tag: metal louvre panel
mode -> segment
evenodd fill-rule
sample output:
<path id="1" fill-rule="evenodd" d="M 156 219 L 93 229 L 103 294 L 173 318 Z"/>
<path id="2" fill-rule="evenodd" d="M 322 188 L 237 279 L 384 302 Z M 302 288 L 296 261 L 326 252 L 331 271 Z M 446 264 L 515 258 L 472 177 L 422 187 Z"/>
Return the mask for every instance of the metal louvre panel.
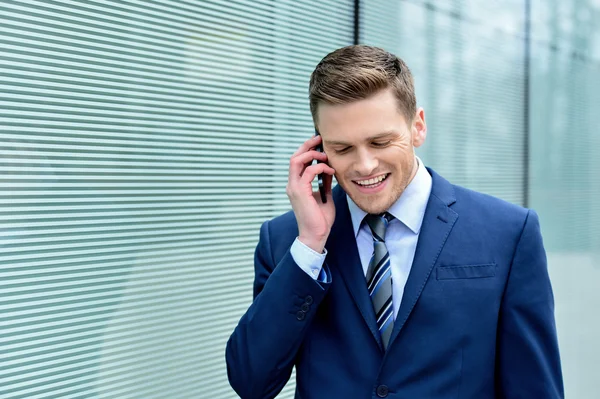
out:
<path id="1" fill-rule="evenodd" d="M 418 106 L 424 106 L 429 136 L 424 146 L 417 150 L 424 162 L 454 183 L 497 196 L 518 204 L 525 204 L 525 185 L 524 168 L 527 161 L 524 150 L 525 124 L 525 81 L 524 8 L 522 1 L 512 0 L 494 4 L 460 1 L 449 3 L 414 0 L 390 3 L 385 1 L 365 0 L 362 9 L 361 42 L 386 48 L 405 60 L 414 75 Z"/>
<path id="2" fill-rule="evenodd" d="M 0 91 L 0 134 L 1 146 L 0 181 L 0 347 L 2 351 L 0 398 L 236 398 L 227 381 L 224 357 L 225 342 L 252 299 L 253 254 L 261 222 L 289 210 L 285 189 L 289 157 L 313 132 L 307 96 L 309 74 L 324 54 L 353 41 L 353 2 L 342 1 L 133 1 L 8 0 L 0 3 Z M 293 382 L 287 386 L 279 397 L 293 397 Z"/>

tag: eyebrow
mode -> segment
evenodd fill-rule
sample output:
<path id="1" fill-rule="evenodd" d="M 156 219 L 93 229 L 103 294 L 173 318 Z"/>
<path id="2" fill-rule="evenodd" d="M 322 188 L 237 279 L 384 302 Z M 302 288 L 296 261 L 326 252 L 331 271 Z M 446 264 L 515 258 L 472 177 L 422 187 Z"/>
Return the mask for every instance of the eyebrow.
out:
<path id="1" fill-rule="evenodd" d="M 389 137 L 387 136 L 397 135 L 397 132 L 392 130 L 393 131 L 387 131 L 376 134 L 372 136 L 370 136 L 364 139 L 366 141 L 371 141 L 379 139 Z M 335 146 L 334 145 L 346 146 L 350 145 L 346 142 L 333 140 L 334 141 L 326 140 L 323 141 L 329 145 Z"/>

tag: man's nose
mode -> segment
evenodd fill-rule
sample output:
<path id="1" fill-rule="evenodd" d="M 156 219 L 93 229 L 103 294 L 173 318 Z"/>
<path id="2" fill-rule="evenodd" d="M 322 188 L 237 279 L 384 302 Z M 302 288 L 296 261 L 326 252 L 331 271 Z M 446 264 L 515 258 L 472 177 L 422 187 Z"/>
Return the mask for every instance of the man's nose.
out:
<path id="1" fill-rule="evenodd" d="M 357 151 L 358 155 L 358 159 L 356 160 L 355 169 L 358 174 L 365 177 L 371 175 L 377 169 L 378 165 L 378 161 L 376 157 L 369 151 L 367 150 Z"/>

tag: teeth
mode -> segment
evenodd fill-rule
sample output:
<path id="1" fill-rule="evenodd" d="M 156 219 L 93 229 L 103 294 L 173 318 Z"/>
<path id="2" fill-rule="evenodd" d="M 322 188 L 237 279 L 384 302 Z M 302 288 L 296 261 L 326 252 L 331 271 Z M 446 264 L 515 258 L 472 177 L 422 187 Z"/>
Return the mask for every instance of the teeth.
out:
<path id="1" fill-rule="evenodd" d="M 381 176 L 367 180 L 359 181 L 356 182 L 359 184 L 365 186 L 372 185 L 378 183 L 382 181 L 386 178 L 387 175 L 381 175 Z"/>

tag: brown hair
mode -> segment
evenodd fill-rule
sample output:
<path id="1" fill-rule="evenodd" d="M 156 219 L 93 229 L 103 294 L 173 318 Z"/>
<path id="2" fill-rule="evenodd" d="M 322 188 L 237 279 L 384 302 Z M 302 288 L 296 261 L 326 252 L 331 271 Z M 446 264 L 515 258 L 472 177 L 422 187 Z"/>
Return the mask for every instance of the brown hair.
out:
<path id="1" fill-rule="evenodd" d="M 324 57 L 319 63 L 311 75 L 309 87 L 310 108 L 315 125 L 317 124 L 317 110 L 319 103 L 336 104 L 343 104 L 367 98 L 384 89 L 392 87 L 397 98 L 400 112 L 404 115 L 408 124 L 412 122 L 416 112 L 416 101 L 413 78 L 409 69 L 402 59 L 378 47 L 362 45 L 352 45 L 335 50 Z"/>

